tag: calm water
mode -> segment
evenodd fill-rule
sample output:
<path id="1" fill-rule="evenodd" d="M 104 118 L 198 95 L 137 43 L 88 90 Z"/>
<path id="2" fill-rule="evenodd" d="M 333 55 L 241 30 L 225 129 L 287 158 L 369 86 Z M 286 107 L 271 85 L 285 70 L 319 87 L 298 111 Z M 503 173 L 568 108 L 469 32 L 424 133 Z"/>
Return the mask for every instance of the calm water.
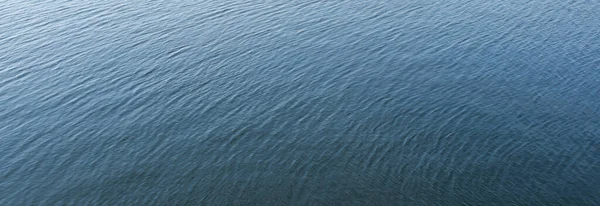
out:
<path id="1" fill-rule="evenodd" d="M 342 0 L 288 1 L 215 0 L 47 1 L 0 0 L 0 205 L 182 205 L 368 205 L 600 205 L 600 3 L 596 1 L 492 0 L 346 1 Z"/>

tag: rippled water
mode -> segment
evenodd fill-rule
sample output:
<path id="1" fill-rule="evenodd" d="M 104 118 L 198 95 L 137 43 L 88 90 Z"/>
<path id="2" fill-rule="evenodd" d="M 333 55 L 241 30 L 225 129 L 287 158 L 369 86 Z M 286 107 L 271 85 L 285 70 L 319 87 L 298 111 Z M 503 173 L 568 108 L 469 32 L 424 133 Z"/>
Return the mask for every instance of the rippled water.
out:
<path id="1" fill-rule="evenodd" d="M 100 204 L 105 205 L 175 205 L 179 204 L 238 205 L 333 205 L 600 205 L 600 5 L 597 1 L 495 0 L 345 1 L 341 0 L 291 1 L 260 0 L 206 1 L 178 0 L 82 1 L 4 0 L 0 4 L 0 205 Z"/>

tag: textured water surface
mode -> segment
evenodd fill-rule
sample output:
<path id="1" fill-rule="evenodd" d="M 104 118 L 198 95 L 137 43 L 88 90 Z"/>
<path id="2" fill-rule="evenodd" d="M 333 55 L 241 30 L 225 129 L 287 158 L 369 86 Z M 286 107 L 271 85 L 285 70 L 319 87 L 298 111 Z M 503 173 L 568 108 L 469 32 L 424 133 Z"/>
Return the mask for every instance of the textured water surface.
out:
<path id="1" fill-rule="evenodd" d="M 253 205 L 600 205 L 600 3 L 596 1 L 502 0 L 347 1 L 343 0 L 288 1 L 214 0 L 48 1 L 0 0 L 0 205 L 182 205 Z"/>

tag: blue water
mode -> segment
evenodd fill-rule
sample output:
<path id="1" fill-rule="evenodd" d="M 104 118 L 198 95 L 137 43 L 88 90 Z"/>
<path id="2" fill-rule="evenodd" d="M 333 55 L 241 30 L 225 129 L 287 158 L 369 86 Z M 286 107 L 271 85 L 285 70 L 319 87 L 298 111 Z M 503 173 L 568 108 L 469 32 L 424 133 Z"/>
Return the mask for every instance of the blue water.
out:
<path id="1" fill-rule="evenodd" d="M 348 1 L 344 0 L 284 1 L 266 0 L 90 1 L 0 0 L 0 205 L 424 205 L 600 205 L 600 3 L 596 1 L 490 0 Z"/>

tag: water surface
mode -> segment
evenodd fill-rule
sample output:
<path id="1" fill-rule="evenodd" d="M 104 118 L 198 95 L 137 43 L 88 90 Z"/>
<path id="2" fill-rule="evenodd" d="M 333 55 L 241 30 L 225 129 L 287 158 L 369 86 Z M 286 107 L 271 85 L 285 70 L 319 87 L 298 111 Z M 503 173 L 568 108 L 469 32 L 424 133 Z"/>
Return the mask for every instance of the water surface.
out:
<path id="1" fill-rule="evenodd" d="M 211 0 L 49 1 L 4 0 L 0 2 L 0 205 L 199 205 L 600 205 L 600 19 L 600 3 L 594 1 L 494 0 L 346 1 L 342 0 L 290 1 Z"/>

